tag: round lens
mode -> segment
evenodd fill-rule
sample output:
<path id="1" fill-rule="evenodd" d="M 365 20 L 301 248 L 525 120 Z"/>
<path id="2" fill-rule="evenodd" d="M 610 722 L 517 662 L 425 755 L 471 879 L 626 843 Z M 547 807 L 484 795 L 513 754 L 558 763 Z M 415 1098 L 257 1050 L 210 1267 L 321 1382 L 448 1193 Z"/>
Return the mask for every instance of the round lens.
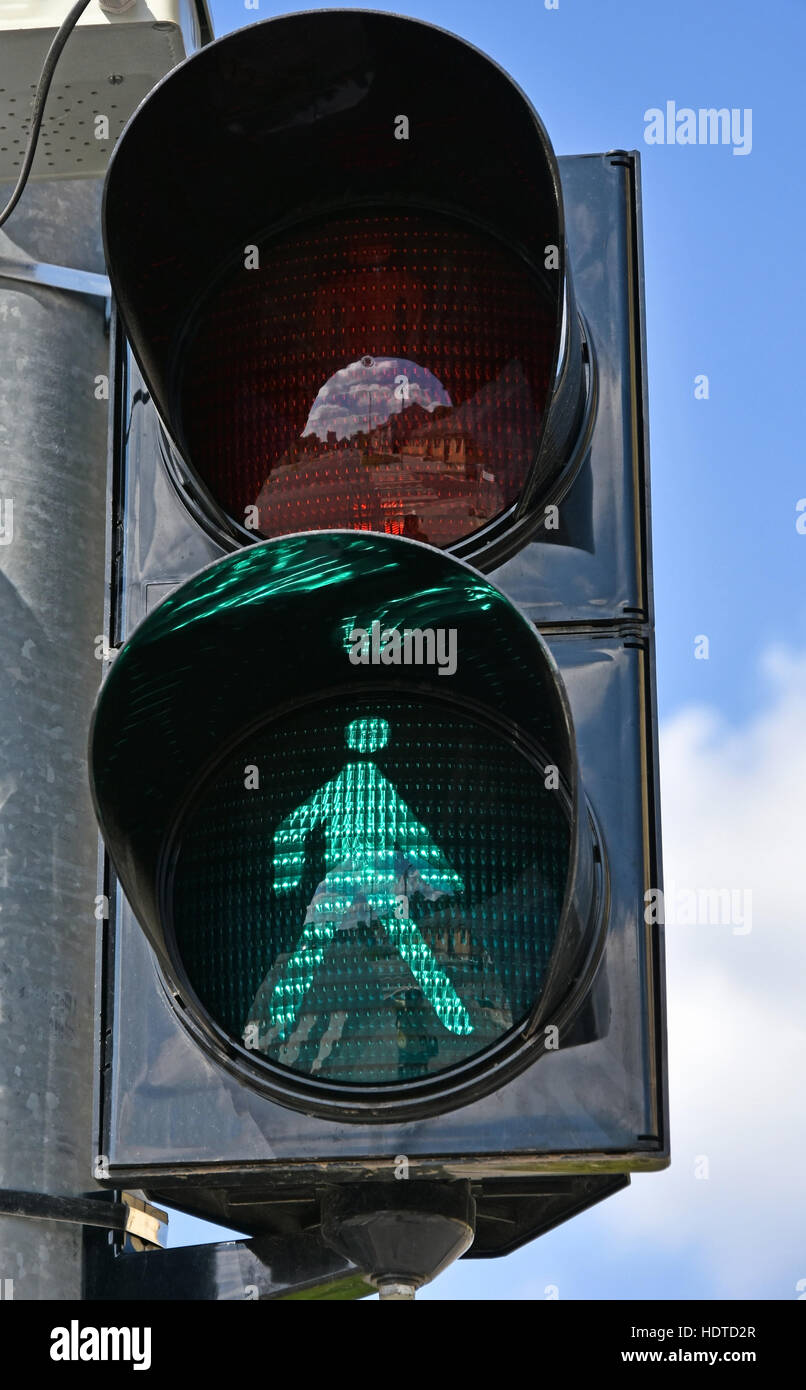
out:
<path id="1" fill-rule="evenodd" d="M 184 349 L 179 410 L 185 453 L 212 497 L 228 516 L 261 537 L 328 528 L 355 528 L 404 535 L 443 547 L 470 535 L 517 500 L 535 460 L 549 390 L 556 329 L 556 286 L 540 280 L 520 256 L 480 229 L 439 216 L 366 213 L 288 234 L 269 244 L 251 247 L 197 313 Z"/>
<path id="2" fill-rule="evenodd" d="M 559 925 L 568 870 L 570 831 L 563 794 L 544 771 L 488 726 L 437 701 L 380 695 L 371 702 L 344 698 L 281 718 L 245 739 L 207 780 L 179 830 L 169 891 L 175 949 L 189 983 L 205 1010 L 228 1035 L 255 1054 L 309 1079 L 348 1085 L 398 1085 L 453 1068 L 490 1047 L 531 1013 L 541 994 Z"/>

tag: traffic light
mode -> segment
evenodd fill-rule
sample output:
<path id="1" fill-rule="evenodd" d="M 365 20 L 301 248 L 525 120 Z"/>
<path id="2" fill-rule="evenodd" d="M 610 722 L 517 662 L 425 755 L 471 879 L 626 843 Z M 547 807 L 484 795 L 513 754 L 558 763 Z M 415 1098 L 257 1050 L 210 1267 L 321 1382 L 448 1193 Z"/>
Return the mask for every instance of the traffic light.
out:
<path id="1" fill-rule="evenodd" d="M 626 1184 L 630 1172 L 668 1163 L 661 927 L 645 917 L 645 896 L 660 880 L 638 156 L 618 153 L 558 160 L 528 99 L 488 57 L 431 25 L 370 12 L 326 11 L 266 21 L 213 43 L 165 78 L 136 113 L 115 149 L 104 196 L 104 239 L 114 296 L 108 643 L 112 660 L 95 712 L 89 752 L 93 793 L 105 846 L 97 1144 L 106 1180 L 256 1234 L 350 1226 L 349 1211 L 433 1203 L 433 1184 L 466 1193 L 448 1244 L 476 1222 L 470 1256 L 500 1255 Z"/>
<path id="2" fill-rule="evenodd" d="M 561 1029 L 576 1013 L 601 949 L 601 853 L 581 788 L 565 695 L 551 656 L 532 625 L 478 572 L 433 548 L 376 533 L 326 531 L 298 535 L 245 548 L 207 568 L 163 601 L 136 631 L 115 662 L 97 709 L 92 743 L 96 799 L 104 835 L 127 897 L 154 947 L 170 994 L 187 1010 L 188 1025 L 227 1067 L 282 1103 L 330 1117 L 347 1115 L 370 1122 L 427 1115 L 490 1091 L 533 1061 L 544 1045 L 544 1019 Z M 427 663 L 429 645 L 452 658 Z"/>

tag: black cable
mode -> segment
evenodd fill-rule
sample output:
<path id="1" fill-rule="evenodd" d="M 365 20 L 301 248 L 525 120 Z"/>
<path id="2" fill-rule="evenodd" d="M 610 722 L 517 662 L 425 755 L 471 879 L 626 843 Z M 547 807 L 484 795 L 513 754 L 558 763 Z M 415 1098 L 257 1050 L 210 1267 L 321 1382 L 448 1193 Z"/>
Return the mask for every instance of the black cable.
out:
<path id="1" fill-rule="evenodd" d="M 25 154 L 18 179 L 10 198 L 0 213 L 0 228 L 4 224 L 15 208 L 26 185 L 34 159 L 44 112 L 45 103 L 58 59 L 71 32 L 91 0 L 78 0 L 68 14 L 55 34 L 45 59 L 34 100 L 31 117 L 31 127 Z"/>

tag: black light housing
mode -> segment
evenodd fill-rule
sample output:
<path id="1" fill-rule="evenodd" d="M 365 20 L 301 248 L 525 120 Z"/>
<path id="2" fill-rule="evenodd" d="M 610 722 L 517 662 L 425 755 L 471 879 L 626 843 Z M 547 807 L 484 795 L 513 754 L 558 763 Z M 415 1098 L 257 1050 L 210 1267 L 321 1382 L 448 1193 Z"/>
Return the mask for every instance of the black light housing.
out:
<path id="1" fill-rule="evenodd" d="M 473 1258 L 503 1254 L 626 1184 L 630 1172 L 668 1164 L 662 927 L 644 915 L 646 890 L 661 886 L 639 155 L 621 151 L 556 159 L 530 103 L 491 59 L 423 23 L 363 12 L 320 11 L 266 22 L 219 41 L 156 88 L 119 140 L 105 193 L 104 232 L 114 291 L 107 642 L 120 651 L 100 699 L 91 748 L 96 804 L 106 840 L 101 894 L 96 1141 L 108 1181 L 251 1232 L 297 1238 L 325 1227 L 334 1189 L 470 1182 L 477 1211 Z M 415 959 L 387 914 L 316 943 L 317 910 L 334 879 L 322 798 L 361 773 L 371 759 L 466 884 L 522 860 L 533 884 L 556 850 L 543 913 L 511 915 L 512 890 L 416 904 L 410 914 L 465 1007 L 402 973 Z M 458 628 L 462 674 L 351 668 L 340 687 L 350 627 L 406 621 Z M 387 975 L 372 1055 L 356 1022 L 367 966 Z M 556 764 L 558 816 L 541 819 L 544 779 Z M 301 951 L 334 948 L 309 988 Z M 497 950 L 501 988 L 473 992 Z M 277 862 L 290 817 L 297 875 Z M 550 936 L 559 885 L 565 886 L 563 929 Z M 485 913 L 497 928 L 493 951 L 478 926 Z M 322 572 L 336 566 L 340 584 L 318 586 Z"/>
<path id="2" fill-rule="evenodd" d="M 542 123 L 526 97 L 496 64 L 463 41 L 428 24 L 370 12 L 338 11 L 267 20 L 204 49 L 157 87 L 131 120 L 111 162 L 104 198 L 104 234 L 110 277 L 129 339 L 175 450 L 174 468 L 196 496 L 208 525 L 231 545 L 309 527 L 384 530 L 448 547 L 488 568 L 522 543 L 572 477 L 590 384 L 566 253 L 563 201 L 556 158 Z M 327 435 L 328 392 L 342 402 Z"/>
<path id="3" fill-rule="evenodd" d="M 229 556 L 195 576 L 162 603 L 124 645 L 98 698 L 90 741 L 91 786 L 102 833 L 122 886 L 155 952 L 185 1024 L 235 1073 L 287 1104 L 318 1113 L 380 1122 L 428 1113 L 487 1092 L 534 1061 L 546 1043 L 545 1023 L 571 1033 L 600 956 L 607 883 L 603 848 L 581 785 L 572 720 L 561 678 L 542 638 L 497 589 L 463 562 L 410 540 L 351 532 L 316 532 L 270 541 Z M 390 747 L 377 749 L 378 791 L 356 792 L 359 800 L 401 794 L 459 875 L 461 891 L 419 901 L 420 935 L 430 942 L 470 1009 L 466 1040 L 454 1038 L 426 999 L 412 1015 L 411 974 L 390 946 L 387 966 L 365 967 L 387 943 L 383 930 L 372 931 L 329 941 L 319 967 L 333 978 L 318 1002 L 313 996 L 292 1036 L 258 1037 L 253 997 L 267 968 L 300 940 L 315 879 L 286 913 L 271 838 L 286 811 L 310 797 L 325 774 L 367 766 L 341 737 L 352 717 L 392 719 Z M 351 663 L 350 631 L 368 632 L 454 632 L 457 666 L 444 681 L 438 663 Z M 320 1046 L 334 1010 L 365 1009 L 369 1031 L 356 1068 L 338 1064 L 343 1033 Z M 398 854 L 426 865 L 397 811 L 388 836 Z M 433 1029 L 435 1043 L 419 1061 L 400 1029 Z M 327 881 L 362 883 L 356 839 L 352 831 L 352 869 L 327 874 Z M 300 839 L 300 880 L 310 859 L 314 822 Z M 381 995 L 398 968 L 401 998 L 384 1007 Z M 329 809 L 330 825 L 346 815 L 343 790 Z M 298 1033 L 310 1050 L 307 1068 L 301 1067 Z M 387 1027 L 395 1034 L 385 1043 L 372 1040 Z M 377 819 L 364 831 L 377 846 Z M 311 658 L 316 660 L 317 683 L 311 690 Z M 451 939 L 461 933 L 467 957 Z M 251 788 L 245 767 L 259 774 Z"/>

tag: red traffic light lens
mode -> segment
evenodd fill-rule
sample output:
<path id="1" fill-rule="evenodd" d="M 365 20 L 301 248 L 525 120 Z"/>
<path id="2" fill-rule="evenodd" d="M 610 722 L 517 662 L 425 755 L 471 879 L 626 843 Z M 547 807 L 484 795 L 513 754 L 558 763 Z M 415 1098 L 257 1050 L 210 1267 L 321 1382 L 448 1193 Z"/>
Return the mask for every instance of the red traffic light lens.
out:
<path id="1" fill-rule="evenodd" d="M 333 527 L 401 534 L 444 547 L 469 536 L 516 502 L 534 463 L 549 392 L 556 336 L 556 286 L 540 277 L 517 252 L 478 227 L 442 216 L 410 212 L 398 215 L 373 210 L 294 230 L 267 244 L 248 247 L 191 320 L 182 357 L 179 410 L 185 455 L 215 502 L 233 520 L 261 537 Z"/>

